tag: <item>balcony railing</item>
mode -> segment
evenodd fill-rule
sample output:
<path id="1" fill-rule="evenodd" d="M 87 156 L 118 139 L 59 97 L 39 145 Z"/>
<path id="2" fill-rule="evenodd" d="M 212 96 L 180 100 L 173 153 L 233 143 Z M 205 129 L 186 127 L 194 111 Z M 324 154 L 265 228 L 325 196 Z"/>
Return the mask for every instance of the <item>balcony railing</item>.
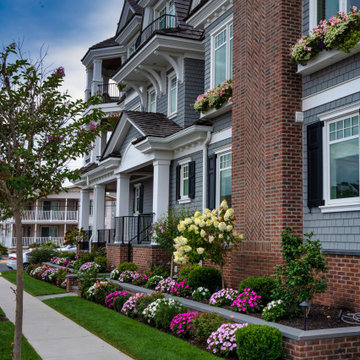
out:
<path id="1" fill-rule="evenodd" d="M 145 28 L 140 34 L 136 41 L 135 45 L 136 49 L 142 45 L 146 40 L 150 38 L 155 31 L 168 29 L 177 28 L 178 27 L 178 23 L 176 17 L 177 16 L 165 14 L 163 15 L 162 15 L 156 19 Z"/>
<path id="2" fill-rule="evenodd" d="M 54 210 L 46 211 L 24 210 L 22 214 L 22 220 L 25 221 L 77 221 L 78 219 L 78 211 L 58 211 Z"/>
<path id="3" fill-rule="evenodd" d="M 103 99 L 104 103 L 115 102 L 119 101 L 120 93 L 118 85 L 119 84 L 113 83 L 106 83 L 102 84 L 98 84 L 98 93 L 103 96 Z"/>
<path id="4" fill-rule="evenodd" d="M 51 242 L 54 243 L 59 246 L 63 246 L 64 242 L 64 237 L 24 237 L 22 238 L 23 242 L 23 246 L 29 246 L 34 243 L 38 244 L 42 244 Z M 17 240 L 14 236 L 12 239 L 11 245 L 12 247 L 16 247 Z"/>

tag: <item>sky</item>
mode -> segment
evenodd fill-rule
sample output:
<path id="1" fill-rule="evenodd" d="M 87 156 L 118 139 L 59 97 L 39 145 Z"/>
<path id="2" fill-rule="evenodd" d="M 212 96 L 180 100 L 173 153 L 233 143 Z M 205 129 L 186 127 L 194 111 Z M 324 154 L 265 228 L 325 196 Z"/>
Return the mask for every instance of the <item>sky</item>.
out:
<path id="1" fill-rule="evenodd" d="M 15 41 L 22 43 L 22 50 L 25 57 L 35 59 L 39 57 L 41 49 L 47 53 L 45 63 L 51 70 L 63 65 L 65 69 L 65 78 L 63 89 L 68 91 L 73 98 L 83 98 L 84 94 L 86 79 L 85 67 L 81 64 L 81 60 L 90 46 L 115 35 L 116 27 L 122 8 L 123 0 L 103 0 L 99 1 L 89 0 L 0 0 L 0 44 L 1 48 Z M 81 166 L 82 162 L 78 161 L 71 164 L 71 168 Z"/>

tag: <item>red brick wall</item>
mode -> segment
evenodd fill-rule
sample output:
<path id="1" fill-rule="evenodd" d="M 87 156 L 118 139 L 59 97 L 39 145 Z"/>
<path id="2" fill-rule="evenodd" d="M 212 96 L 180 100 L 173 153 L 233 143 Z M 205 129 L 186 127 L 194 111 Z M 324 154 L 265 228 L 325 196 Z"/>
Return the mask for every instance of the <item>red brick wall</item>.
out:
<path id="1" fill-rule="evenodd" d="M 127 262 L 128 260 L 128 255 L 129 249 L 128 245 L 116 244 L 107 244 L 107 270 L 111 271 L 112 270 L 116 268 L 123 262 Z"/>
<path id="2" fill-rule="evenodd" d="M 234 1 L 234 69 L 232 143 L 233 160 L 232 191 L 238 230 L 245 235 L 240 251 L 232 253 L 227 279 L 229 285 L 236 286 L 246 276 L 269 274 L 272 270 L 273 266 L 281 260 L 280 251 L 280 234 L 287 225 L 302 233 L 302 125 L 295 122 L 295 111 L 301 111 L 301 78 L 296 73 L 296 66 L 290 63 L 289 45 L 295 42 L 301 33 L 301 0 Z"/>
<path id="3" fill-rule="evenodd" d="M 157 264 L 161 262 L 165 262 L 165 263 L 169 262 L 171 258 L 168 252 L 162 249 L 158 245 L 152 246 L 136 246 L 136 245 L 132 247 L 132 261 L 139 266 L 139 271 L 146 271 L 150 270 L 150 263 Z"/>
<path id="4" fill-rule="evenodd" d="M 328 267 L 329 269 L 326 275 L 328 288 L 326 293 L 318 296 L 315 301 L 326 305 L 344 308 L 354 311 L 360 311 L 360 256 L 332 255 L 327 255 Z"/>
<path id="5" fill-rule="evenodd" d="M 348 337 L 325 339 L 302 341 L 298 341 L 286 338 L 283 338 L 283 344 L 286 355 L 286 360 L 338 360 L 349 359 L 358 360 L 360 357 L 360 336 L 354 336 L 352 337 Z"/>

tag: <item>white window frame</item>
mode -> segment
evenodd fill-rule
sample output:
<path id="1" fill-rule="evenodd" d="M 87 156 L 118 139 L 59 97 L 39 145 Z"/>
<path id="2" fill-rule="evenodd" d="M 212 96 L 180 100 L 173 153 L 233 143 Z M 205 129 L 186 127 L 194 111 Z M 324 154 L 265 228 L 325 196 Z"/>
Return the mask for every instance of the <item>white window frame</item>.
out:
<path id="1" fill-rule="evenodd" d="M 359 122 L 359 131 L 360 129 L 360 118 L 359 111 L 360 103 L 358 102 L 348 106 L 329 112 L 318 115 L 319 119 L 324 122 L 324 125 L 322 133 L 323 143 L 323 191 L 324 205 L 319 207 L 322 213 L 339 212 L 353 211 L 360 210 L 360 196 L 356 197 L 339 199 L 330 199 L 330 160 L 329 151 L 330 147 L 329 130 L 330 124 L 353 116 L 358 116 Z M 359 156 L 360 154 L 360 134 L 358 134 L 359 142 Z"/>
<path id="2" fill-rule="evenodd" d="M 313 28 L 317 26 L 318 25 L 318 21 L 317 19 L 318 15 L 317 12 L 317 8 L 318 0 L 310 0 L 309 5 L 309 32 L 311 32 Z M 341 11 L 348 12 L 347 5 L 347 0 L 338 0 L 339 2 L 339 11 Z"/>
<path id="3" fill-rule="evenodd" d="M 134 38 L 130 40 L 127 46 L 127 57 L 129 58 L 136 50 L 136 44 L 137 36 L 134 37 Z M 133 50 L 130 49 L 133 47 Z"/>
<path id="4" fill-rule="evenodd" d="M 192 161 L 191 158 L 187 158 L 178 162 L 178 164 L 180 167 L 180 198 L 178 201 L 179 204 L 191 203 L 191 198 L 189 198 L 190 183 L 189 172 L 189 163 Z M 184 180 L 185 180 L 183 175 L 184 171 L 184 168 L 188 167 L 188 178 L 187 176 L 188 181 L 188 194 L 186 195 L 184 195 Z"/>
<path id="5" fill-rule="evenodd" d="M 230 146 L 226 146 L 215 150 L 214 153 L 217 155 L 216 160 L 216 207 L 220 207 L 220 173 L 221 171 L 231 169 L 231 176 L 232 174 L 232 163 L 230 167 L 231 168 L 221 169 L 220 171 L 220 160 L 221 156 L 227 155 L 230 154 L 232 158 L 232 147 Z M 232 175 L 231 178 L 232 180 Z"/>
<path id="6" fill-rule="evenodd" d="M 210 34 L 211 41 L 210 62 L 210 77 L 211 81 L 210 88 L 215 88 L 218 84 L 215 83 L 215 37 L 226 28 L 227 32 L 226 39 L 226 76 L 225 80 L 231 79 L 230 78 L 231 71 L 230 66 L 230 30 L 229 32 L 230 27 L 233 23 L 233 17 L 231 16 L 213 30 Z"/>
<path id="7" fill-rule="evenodd" d="M 178 108 L 178 80 L 175 73 L 173 71 L 172 73 L 168 75 L 168 117 L 172 117 L 171 118 L 176 116 Z M 175 109 L 172 113 L 171 110 L 171 81 L 175 78 L 176 80 L 176 94 L 175 99 L 176 103 L 175 105 Z"/>
<path id="8" fill-rule="evenodd" d="M 150 88 L 148 91 L 148 112 L 152 112 L 156 113 L 157 109 L 157 99 L 156 92 L 154 88 Z M 151 104 L 152 106 L 151 100 L 151 96 L 154 95 L 155 102 L 154 100 L 155 108 L 153 112 L 151 109 Z"/>
<path id="9" fill-rule="evenodd" d="M 134 215 L 138 215 L 140 214 L 139 210 L 141 209 L 137 209 L 137 200 L 139 197 L 139 205 L 140 203 L 140 189 L 142 184 L 140 183 L 136 183 L 138 184 L 134 184 L 134 190 L 135 188 L 134 195 Z"/>

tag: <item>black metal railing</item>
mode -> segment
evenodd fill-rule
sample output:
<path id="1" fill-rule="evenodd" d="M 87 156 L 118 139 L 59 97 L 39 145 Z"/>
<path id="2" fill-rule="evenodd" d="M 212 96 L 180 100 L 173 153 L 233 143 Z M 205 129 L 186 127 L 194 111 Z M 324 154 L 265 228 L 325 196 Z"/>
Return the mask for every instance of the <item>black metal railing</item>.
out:
<path id="1" fill-rule="evenodd" d="M 136 244 L 149 243 L 151 240 L 151 228 L 153 220 L 153 214 L 140 214 L 137 216 L 124 216 L 115 218 L 115 235 L 113 239 L 114 242 L 125 244 L 128 243 L 138 243 Z"/>
<path id="2" fill-rule="evenodd" d="M 89 244 L 92 234 L 92 230 L 84 230 L 83 233 L 83 237 L 79 244 L 79 249 L 82 250 L 89 250 Z"/>
<path id="3" fill-rule="evenodd" d="M 119 100 L 120 94 L 118 84 L 114 83 L 104 83 L 98 85 L 98 93 L 103 96 L 103 101 L 104 103 L 115 102 Z"/>
<path id="4" fill-rule="evenodd" d="M 178 23 L 175 15 L 163 14 L 165 15 L 162 15 L 156 19 L 151 23 L 143 30 L 142 31 L 136 41 L 135 46 L 136 49 L 148 39 L 149 39 L 154 32 L 158 30 L 163 30 L 167 29 L 176 28 L 178 27 Z"/>
<path id="5" fill-rule="evenodd" d="M 114 242 L 115 234 L 115 229 L 100 229 L 102 230 L 98 230 L 98 233 L 97 242 L 100 247 L 104 246 L 108 243 L 112 243 Z"/>

